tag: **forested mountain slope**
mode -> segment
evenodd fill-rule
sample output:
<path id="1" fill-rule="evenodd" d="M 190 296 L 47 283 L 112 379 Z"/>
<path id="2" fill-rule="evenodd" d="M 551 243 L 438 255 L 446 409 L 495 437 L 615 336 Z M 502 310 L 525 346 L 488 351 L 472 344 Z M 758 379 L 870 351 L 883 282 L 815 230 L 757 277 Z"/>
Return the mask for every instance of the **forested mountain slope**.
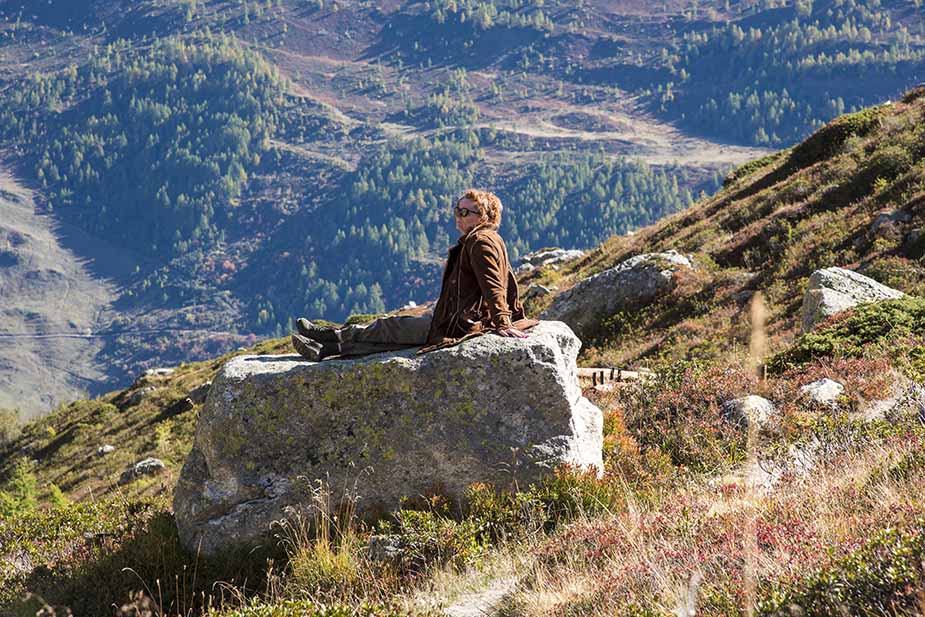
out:
<path id="1" fill-rule="evenodd" d="M 842 111 L 894 96 L 919 76 L 922 65 L 921 10 L 913 1 L 863 7 L 854 2 L 778 3 L 649 3 L 397 2 L 374 6 L 366 2 L 169 0 L 73 3 L 8 0 L 0 2 L 1 106 L 4 167 L 35 191 L 39 210 L 123 252 L 116 269 L 88 242 L 75 247 L 92 275 L 110 278 L 119 298 L 99 312 L 89 329 L 102 348 L 92 364 L 73 355 L 75 375 L 107 374 L 106 384 L 124 384 L 143 368 L 221 353 L 257 336 L 283 333 L 297 314 L 342 320 L 352 313 L 375 312 L 433 298 L 442 256 L 454 237 L 447 210 L 453 197 L 470 185 L 491 187 L 507 205 L 502 230 L 513 256 L 551 244 L 583 249 L 682 209 L 701 193 L 712 194 L 728 167 L 763 153 L 745 146 L 787 145 Z M 1 336 L 43 333 L 83 335 L 85 326 L 60 332 L 41 313 Z M 91 392 L 106 388 L 94 377 Z"/>

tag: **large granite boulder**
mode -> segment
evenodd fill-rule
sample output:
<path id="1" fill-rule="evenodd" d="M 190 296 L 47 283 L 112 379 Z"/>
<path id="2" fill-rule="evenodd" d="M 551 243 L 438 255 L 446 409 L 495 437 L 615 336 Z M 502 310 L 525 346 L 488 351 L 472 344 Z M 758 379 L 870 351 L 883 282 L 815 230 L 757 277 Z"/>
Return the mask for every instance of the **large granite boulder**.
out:
<path id="1" fill-rule="evenodd" d="M 884 285 L 870 278 L 853 271 L 837 267 L 832 267 L 816 271 L 810 276 L 808 288 L 804 294 L 802 305 L 802 332 L 809 332 L 820 322 L 830 316 L 853 307 L 861 303 L 900 298 L 904 296 L 902 292 Z"/>
<path id="2" fill-rule="evenodd" d="M 257 544 L 266 536 L 271 523 L 310 505 L 309 489 L 320 478 L 336 495 L 346 487 L 356 491 L 358 514 L 371 517 L 397 508 L 402 498 L 437 493 L 459 498 L 472 482 L 488 482 L 500 487 L 527 486 L 561 463 L 602 469 L 602 412 L 580 395 L 575 362 L 581 342 L 563 322 L 541 322 L 523 339 L 486 335 L 420 356 L 413 350 L 311 364 L 297 356 L 240 356 L 226 363 L 215 378 L 200 413 L 193 450 L 185 463 L 175 492 L 174 509 L 183 545 L 210 555 L 225 546 Z"/>
<path id="3" fill-rule="evenodd" d="M 609 269 L 581 281 L 568 290 L 559 294 L 541 315 L 542 319 L 559 320 L 565 322 L 581 337 L 585 336 L 605 318 L 620 310 L 638 307 L 653 300 L 659 295 L 673 287 L 676 273 L 683 269 L 690 269 L 694 266 L 687 257 L 672 249 L 661 253 L 643 254 L 632 257 Z"/>

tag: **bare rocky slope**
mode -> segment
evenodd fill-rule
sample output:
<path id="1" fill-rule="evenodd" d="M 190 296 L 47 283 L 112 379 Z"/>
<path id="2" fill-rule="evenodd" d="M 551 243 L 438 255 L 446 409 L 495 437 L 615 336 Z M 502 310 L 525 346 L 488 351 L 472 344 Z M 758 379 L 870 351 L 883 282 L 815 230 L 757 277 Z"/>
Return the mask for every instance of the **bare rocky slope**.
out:
<path id="1" fill-rule="evenodd" d="M 0 172 L 0 296 L 3 300 L 0 316 L 0 345 L 3 349 L 0 371 L 0 408 L 18 408 L 25 413 L 24 421 L 40 410 L 53 408 L 88 392 L 97 382 L 106 378 L 106 368 L 98 364 L 96 357 L 104 342 L 89 335 L 102 325 L 118 293 L 113 284 L 87 264 L 87 256 L 79 249 L 81 230 L 59 224 L 50 216 L 37 213 L 32 191 L 17 182 L 7 168 Z M 93 251 L 103 260 L 103 251 Z"/>

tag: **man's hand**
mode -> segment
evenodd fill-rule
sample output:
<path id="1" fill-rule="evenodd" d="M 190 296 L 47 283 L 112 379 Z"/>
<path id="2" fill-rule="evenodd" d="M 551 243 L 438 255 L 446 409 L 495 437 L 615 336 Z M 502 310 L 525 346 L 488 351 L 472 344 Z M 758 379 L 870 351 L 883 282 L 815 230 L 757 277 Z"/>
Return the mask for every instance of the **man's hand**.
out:
<path id="1" fill-rule="evenodd" d="M 516 328 L 512 327 L 508 327 L 497 330 L 497 334 L 501 336 L 521 338 L 527 338 L 528 334 Z"/>

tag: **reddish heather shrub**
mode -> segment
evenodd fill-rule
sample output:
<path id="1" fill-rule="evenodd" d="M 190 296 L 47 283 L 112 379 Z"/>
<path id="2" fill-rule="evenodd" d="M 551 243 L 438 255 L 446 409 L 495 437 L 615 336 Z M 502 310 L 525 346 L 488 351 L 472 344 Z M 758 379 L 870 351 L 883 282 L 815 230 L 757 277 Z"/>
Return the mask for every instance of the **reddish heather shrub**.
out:
<path id="1" fill-rule="evenodd" d="M 638 441 L 626 427 L 624 406 L 621 400 L 624 395 L 618 387 L 610 391 L 588 390 L 585 395 L 604 412 L 603 441 L 603 455 L 605 470 L 603 482 L 611 484 L 630 484 L 635 490 L 644 490 L 651 487 L 664 485 L 674 479 L 675 474 L 670 458 L 657 449 L 650 449 L 645 452 L 640 450 Z"/>
<path id="2" fill-rule="evenodd" d="M 724 402 L 748 394 L 757 392 L 759 385 L 756 377 L 740 367 L 728 366 L 715 366 L 705 369 L 693 363 L 678 363 L 657 373 L 656 377 L 626 390 L 623 399 L 626 426 L 635 437 L 644 452 L 656 449 L 666 454 L 675 465 L 705 471 L 743 461 L 745 453 L 745 433 L 743 429 L 723 420 L 720 408 Z"/>

